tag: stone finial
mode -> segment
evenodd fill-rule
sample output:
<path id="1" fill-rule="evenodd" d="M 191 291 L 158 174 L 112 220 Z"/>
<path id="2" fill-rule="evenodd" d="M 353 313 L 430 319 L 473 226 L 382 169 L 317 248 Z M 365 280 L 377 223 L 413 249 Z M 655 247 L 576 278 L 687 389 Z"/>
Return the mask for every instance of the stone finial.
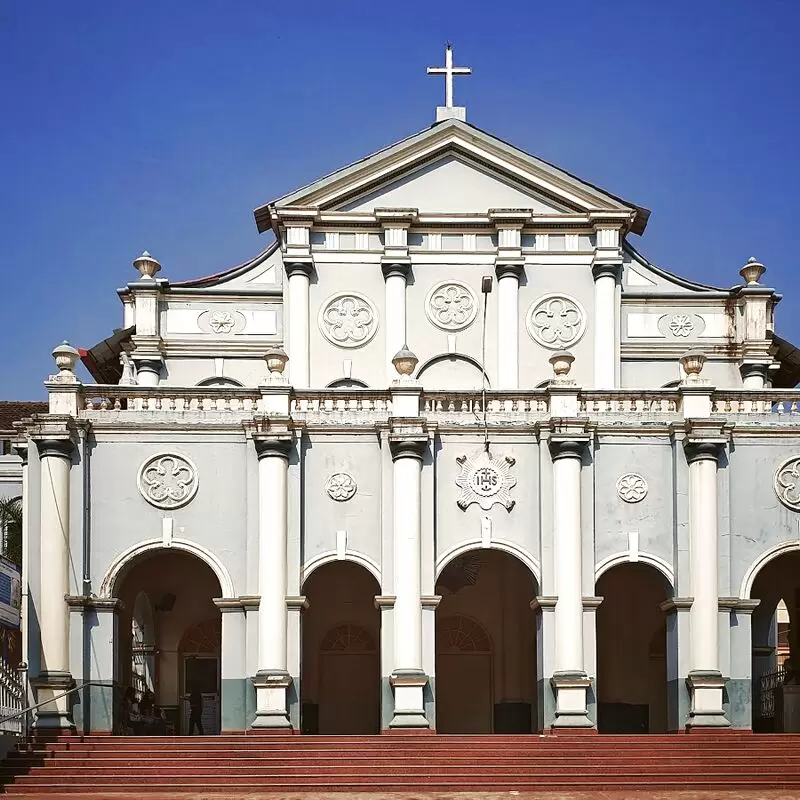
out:
<path id="1" fill-rule="evenodd" d="M 392 359 L 392 363 L 401 379 L 408 379 L 413 373 L 419 361 L 415 354 L 409 348 L 405 343 L 402 348 L 398 351 Z"/>
<path id="2" fill-rule="evenodd" d="M 750 257 L 745 265 L 740 269 L 739 273 L 747 285 L 758 285 L 761 277 L 766 271 L 766 267 L 754 257 Z"/>
<path id="3" fill-rule="evenodd" d="M 161 265 L 146 249 L 138 258 L 133 261 L 133 267 L 139 271 L 142 280 L 153 280 L 155 276 L 161 269 Z"/>
<path id="4" fill-rule="evenodd" d="M 59 371 L 55 378 L 64 382 L 71 382 L 77 380 L 74 370 L 80 355 L 78 351 L 74 348 L 65 340 L 51 352 Z"/>
<path id="5" fill-rule="evenodd" d="M 569 375 L 573 363 L 575 359 L 574 355 L 570 352 L 566 350 L 561 350 L 556 352 L 548 359 L 553 369 L 554 375 L 554 379 L 558 381 L 565 381 L 569 380 Z"/>
<path id="6" fill-rule="evenodd" d="M 680 362 L 686 375 L 686 382 L 696 382 L 700 381 L 700 376 L 707 358 L 703 352 L 698 350 L 690 350 L 680 357 Z"/>
<path id="7" fill-rule="evenodd" d="M 285 351 L 282 347 L 272 347 L 265 351 L 264 356 L 270 375 L 271 382 L 282 382 L 285 367 L 289 359 Z"/>

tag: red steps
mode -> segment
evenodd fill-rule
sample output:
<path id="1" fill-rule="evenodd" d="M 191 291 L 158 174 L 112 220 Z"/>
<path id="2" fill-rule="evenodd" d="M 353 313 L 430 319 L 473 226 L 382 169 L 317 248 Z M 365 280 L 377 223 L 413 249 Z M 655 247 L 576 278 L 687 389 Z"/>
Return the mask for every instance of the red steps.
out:
<path id="1" fill-rule="evenodd" d="M 228 796 L 269 791 L 452 791 L 663 790 L 667 789 L 728 790 L 800 790 L 800 736 L 713 733 L 693 735 L 639 736 L 421 736 L 405 735 L 365 737 L 239 736 L 205 737 L 66 737 L 50 742 L 34 742 L 31 752 L 16 751 L 0 766 L 0 781 L 7 794 L 32 797 L 56 794 L 128 793 L 131 797 L 160 792 L 186 793 L 224 791 Z"/>

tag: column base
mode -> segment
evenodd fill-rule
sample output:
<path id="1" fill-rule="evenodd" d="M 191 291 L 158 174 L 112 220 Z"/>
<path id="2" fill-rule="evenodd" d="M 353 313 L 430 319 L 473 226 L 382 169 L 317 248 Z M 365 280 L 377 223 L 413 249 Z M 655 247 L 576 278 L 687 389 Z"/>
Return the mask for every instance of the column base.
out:
<path id="1" fill-rule="evenodd" d="M 723 708 L 723 690 L 726 681 L 719 671 L 704 671 L 696 670 L 690 672 L 686 679 L 686 683 L 690 693 L 691 705 L 687 722 L 687 728 L 730 728 L 730 722 L 725 716 Z"/>
<path id="2" fill-rule="evenodd" d="M 256 716 L 250 728 L 255 729 L 269 729 L 292 728 L 291 723 L 288 717 L 287 691 L 293 680 L 288 672 L 280 670 L 259 670 L 253 680 L 256 693 Z"/>
<path id="3" fill-rule="evenodd" d="M 424 688 L 428 682 L 428 677 L 422 670 L 396 670 L 389 678 L 394 691 L 394 715 L 389 725 L 389 729 L 429 729 L 430 725 L 425 715 L 424 704 Z"/>
<path id="4" fill-rule="evenodd" d="M 36 710 L 33 725 L 36 730 L 74 731 L 75 727 L 71 712 L 73 699 L 72 695 L 62 694 L 75 686 L 75 681 L 69 672 L 53 671 L 41 673 L 30 681 L 31 685 L 36 691 L 36 703 L 47 703 Z"/>
<path id="5" fill-rule="evenodd" d="M 555 696 L 556 704 L 555 713 L 556 717 L 552 724 L 552 728 L 591 729 L 595 727 L 588 715 L 587 694 L 592 682 L 583 671 L 562 671 L 554 674 L 550 680 Z"/>

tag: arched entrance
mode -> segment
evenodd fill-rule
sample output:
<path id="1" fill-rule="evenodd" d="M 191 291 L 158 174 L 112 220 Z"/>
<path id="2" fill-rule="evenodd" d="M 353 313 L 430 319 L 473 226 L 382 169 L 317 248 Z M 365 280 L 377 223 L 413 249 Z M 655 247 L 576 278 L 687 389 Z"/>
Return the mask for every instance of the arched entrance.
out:
<path id="1" fill-rule="evenodd" d="M 374 604 L 380 588 L 373 575 L 364 568 L 352 562 L 338 561 L 321 566 L 312 573 L 304 584 L 304 593 L 308 603 L 302 622 L 303 656 L 301 670 L 302 728 L 304 733 L 335 734 L 377 734 L 380 728 L 380 615 Z"/>
<path id="2" fill-rule="evenodd" d="M 667 731 L 668 692 L 666 646 L 666 616 L 659 606 L 673 594 L 667 578 L 654 567 L 643 562 L 616 564 L 597 580 L 596 594 L 603 599 L 596 616 L 598 728 L 601 733 L 654 733 Z"/>
<path id="3" fill-rule="evenodd" d="M 526 566 L 512 555 L 496 550 L 480 549 L 461 554 L 444 567 L 436 584 L 436 593 L 442 597 L 436 612 L 436 730 L 442 733 L 528 733 L 534 729 L 536 717 L 536 644 L 535 617 L 529 605 L 537 593 L 536 580 Z"/>
<path id="4" fill-rule="evenodd" d="M 188 695 L 196 685 L 203 697 L 204 733 L 214 734 L 220 731 L 220 702 L 219 685 L 221 650 L 220 645 L 221 616 L 212 599 L 222 596 L 218 577 L 206 563 L 185 551 L 164 548 L 149 550 L 127 563 L 114 582 L 113 594 L 123 602 L 116 645 L 117 672 L 123 687 L 133 687 L 139 699 L 147 689 L 153 691 L 155 706 L 163 711 L 170 731 L 180 734 L 187 733 Z"/>
<path id="5" fill-rule="evenodd" d="M 781 731 L 779 689 L 785 683 L 797 683 L 796 668 L 800 661 L 800 639 L 797 632 L 800 621 L 800 550 L 792 550 L 776 556 L 760 569 L 752 583 L 750 598 L 761 600 L 752 615 L 752 724 L 754 732 L 770 732 Z"/>

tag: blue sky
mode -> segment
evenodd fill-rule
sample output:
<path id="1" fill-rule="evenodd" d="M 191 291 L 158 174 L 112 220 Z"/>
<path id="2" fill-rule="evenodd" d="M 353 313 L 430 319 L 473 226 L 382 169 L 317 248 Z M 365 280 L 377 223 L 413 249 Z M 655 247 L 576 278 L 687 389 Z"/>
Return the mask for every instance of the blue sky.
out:
<path id="1" fill-rule="evenodd" d="M 800 344 L 800 293 L 794 279 L 800 173 L 798 104 L 800 4 L 791 0 L 696 0 L 545 3 L 406 0 L 402 3 L 325 2 L 275 3 L 254 0 L 14 2 L 0 3 L 0 88 L 4 111 L 0 134 L 0 262 L 4 273 L 0 302 L 0 398 L 42 398 L 42 380 L 54 369 L 49 350 L 62 340 L 89 347 L 122 323 L 116 288 L 136 277 L 130 261 L 146 247 L 164 264 L 162 276 L 178 280 L 219 271 L 255 255 L 267 241 L 256 233 L 252 208 L 430 124 L 443 94 L 442 80 L 425 76 L 425 67 L 442 63 L 444 41 L 453 40 L 457 63 L 472 66 L 474 76 L 456 80 L 456 103 L 468 105 L 468 121 L 617 194 L 653 210 L 645 237 L 631 239 L 652 261 L 684 276 L 723 287 L 739 282 L 739 266 L 753 254 L 769 267 L 765 281 L 786 296 L 778 310 L 778 332 Z"/>

